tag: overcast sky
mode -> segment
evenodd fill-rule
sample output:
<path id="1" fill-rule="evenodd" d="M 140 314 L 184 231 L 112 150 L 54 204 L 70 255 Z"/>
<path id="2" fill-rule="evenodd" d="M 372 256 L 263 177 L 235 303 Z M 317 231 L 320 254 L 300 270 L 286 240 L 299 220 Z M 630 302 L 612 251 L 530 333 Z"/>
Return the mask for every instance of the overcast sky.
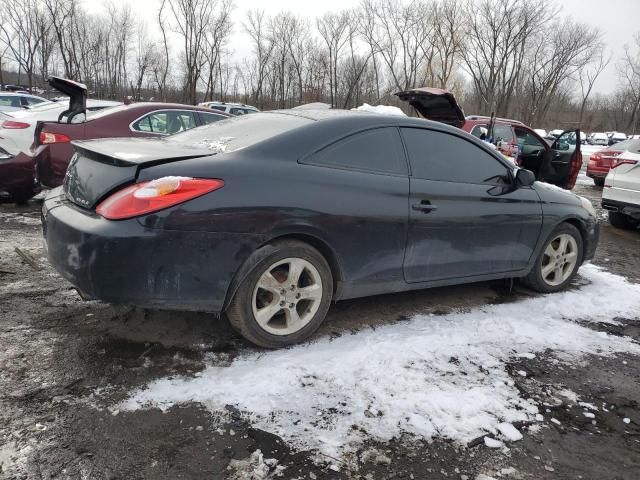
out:
<path id="1" fill-rule="evenodd" d="M 596 91 L 603 93 L 611 92 L 616 86 L 615 61 L 621 56 L 625 44 L 632 42 L 634 34 L 640 31 L 640 0 L 557 0 L 564 14 L 571 15 L 575 20 L 599 26 L 603 31 L 607 49 L 613 53 L 614 59 L 602 75 L 595 87 Z M 235 0 L 235 9 L 233 13 L 235 30 L 230 45 L 239 61 L 250 53 L 249 39 L 242 31 L 241 24 L 248 10 L 259 8 L 270 14 L 286 11 L 302 16 L 313 18 L 327 11 L 335 11 L 357 5 L 360 0 Z M 155 28 L 155 13 L 159 7 L 159 0 L 110 0 L 117 5 L 131 3 L 133 10 L 142 18 L 149 17 L 149 28 Z M 103 11 L 105 2 L 94 0 L 83 0 L 88 12 Z"/>

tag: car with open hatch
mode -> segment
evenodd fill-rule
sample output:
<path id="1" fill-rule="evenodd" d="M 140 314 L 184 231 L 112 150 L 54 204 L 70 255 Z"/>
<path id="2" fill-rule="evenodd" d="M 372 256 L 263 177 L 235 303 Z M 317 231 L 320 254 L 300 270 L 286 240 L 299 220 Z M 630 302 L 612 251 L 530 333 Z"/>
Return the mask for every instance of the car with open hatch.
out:
<path id="1" fill-rule="evenodd" d="M 230 118 L 176 135 L 158 139 L 109 139 L 74 142 L 76 150 L 62 186 L 49 192 L 42 206 L 42 223 L 49 261 L 84 297 L 148 308 L 203 311 L 225 316 L 244 337 L 262 347 L 275 348 L 306 340 L 322 323 L 332 302 L 352 298 L 494 279 L 517 278 L 539 292 L 556 292 L 570 284 L 581 264 L 594 256 L 600 230 L 590 201 L 555 186 L 536 181 L 532 172 L 513 165 L 486 143 L 456 127 L 423 119 L 340 110 L 284 110 Z"/>
<path id="2" fill-rule="evenodd" d="M 395 93 L 399 99 L 409 104 L 423 118 L 445 123 L 461 129 L 496 146 L 499 152 L 511 159 L 518 165 L 533 172 L 536 179 L 570 190 L 574 187 L 583 161 L 580 146 L 581 141 L 575 141 L 583 136 L 580 130 L 556 131 L 550 144 L 531 128 L 517 120 L 474 115 L 466 116 L 452 93 L 443 89 L 428 87 L 421 87 Z"/>

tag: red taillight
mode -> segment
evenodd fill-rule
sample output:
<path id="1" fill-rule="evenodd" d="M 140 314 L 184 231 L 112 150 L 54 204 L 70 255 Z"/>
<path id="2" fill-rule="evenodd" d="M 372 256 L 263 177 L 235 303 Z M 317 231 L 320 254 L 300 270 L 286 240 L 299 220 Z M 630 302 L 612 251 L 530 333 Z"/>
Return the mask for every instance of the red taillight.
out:
<path id="1" fill-rule="evenodd" d="M 71 141 L 70 137 L 66 135 L 57 133 L 40 132 L 40 143 L 43 145 L 50 144 L 63 143 L 67 143 Z"/>
<path id="2" fill-rule="evenodd" d="M 638 163 L 638 161 L 636 160 L 630 160 L 622 158 L 615 158 L 612 163 L 611 165 L 611 169 L 615 168 L 621 165 L 626 164 L 634 165 Z"/>
<path id="3" fill-rule="evenodd" d="M 1 127 L 5 129 L 25 129 L 29 127 L 30 125 L 29 123 L 14 121 L 7 120 L 2 122 Z"/>
<path id="4" fill-rule="evenodd" d="M 140 183 L 129 186 L 113 194 L 98 205 L 96 212 L 109 220 L 115 220 L 131 218 L 168 208 L 224 187 L 224 181 L 220 179 L 198 179 L 182 177 L 164 177 L 153 181 Z"/>

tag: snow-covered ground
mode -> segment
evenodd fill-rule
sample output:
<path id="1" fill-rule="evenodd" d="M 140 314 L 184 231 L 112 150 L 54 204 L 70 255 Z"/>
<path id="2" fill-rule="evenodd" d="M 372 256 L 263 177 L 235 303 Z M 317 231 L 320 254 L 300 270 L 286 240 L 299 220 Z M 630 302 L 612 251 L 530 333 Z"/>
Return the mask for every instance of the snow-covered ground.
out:
<path id="1" fill-rule="evenodd" d="M 640 309 L 640 286 L 591 265 L 584 265 L 580 271 L 584 281 L 579 287 L 565 292 L 439 316 L 416 316 L 410 320 L 333 339 L 326 338 L 285 350 L 265 352 L 247 351 L 227 366 L 213 357 L 210 366 L 194 377 L 160 379 L 133 393 L 119 408 L 131 410 L 156 406 L 165 409 L 184 402 L 200 402 L 213 412 L 223 412 L 226 405 L 234 405 L 258 428 L 276 433 L 296 449 L 316 449 L 326 455 L 339 456 L 358 448 L 367 437 L 385 441 L 406 432 L 427 439 L 438 437 L 463 443 L 489 432 L 502 441 L 516 441 L 519 435 L 512 425 L 516 421 L 547 421 L 532 401 L 521 397 L 507 371 L 507 362 L 518 357 L 532 358 L 541 352 L 552 351 L 561 361 L 574 362 L 585 354 L 610 355 L 620 352 L 640 353 L 640 346 L 629 338 L 614 336 L 585 327 L 578 322 L 612 322 L 611 318 L 636 318 Z M 600 299 L 605 290 L 608 295 L 606 303 Z"/>
<path id="2" fill-rule="evenodd" d="M 591 154 L 603 149 L 605 147 L 598 145 L 590 145 L 586 144 L 588 145 L 581 145 L 580 148 L 584 158 L 585 156 L 587 161 Z"/>

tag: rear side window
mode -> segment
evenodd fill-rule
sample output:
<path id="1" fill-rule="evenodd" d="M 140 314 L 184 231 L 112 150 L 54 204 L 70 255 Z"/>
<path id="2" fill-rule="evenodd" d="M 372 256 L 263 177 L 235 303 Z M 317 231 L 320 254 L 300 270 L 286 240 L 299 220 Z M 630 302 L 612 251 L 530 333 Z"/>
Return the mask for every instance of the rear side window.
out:
<path id="1" fill-rule="evenodd" d="M 507 168 L 501 162 L 478 146 L 467 140 L 451 134 L 430 130 L 414 128 L 403 128 L 402 132 L 409 157 L 413 176 L 417 178 L 451 182 L 479 184 L 488 183 L 500 183 L 507 174 Z"/>
<path id="2" fill-rule="evenodd" d="M 0 106 L 20 107 L 22 106 L 20 97 L 11 95 L 12 96 L 0 96 Z"/>
<path id="3" fill-rule="evenodd" d="M 195 128 L 196 124 L 194 113 L 190 111 L 167 110 L 169 111 L 156 112 L 148 114 L 137 121 L 132 125 L 133 129 L 137 131 L 169 135 Z"/>
<path id="4" fill-rule="evenodd" d="M 200 112 L 198 112 L 201 120 L 201 124 L 204 125 L 208 124 L 222 120 L 226 118 L 225 116 L 212 113 Z"/>
<path id="5" fill-rule="evenodd" d="M 496 143 L 501 141 L 508 142 L 513 142 L 515 140 L 513 131 L 511 127 L 507 125 L 495 124 L 493 130 L 493 134 Z"/>
<path id="6" fill-rule="evenodd" d="M 226 107 L 224 106 L 211 105 L 208 107 L 214 110 L 225 112 L 226 111 Z"/>
<path id="7" fill-rule="evenodd" d="M 313 155 L 307 163 L 325 166 L 394 174 L 407 174 L 406 162 L 403 157 L 401 140 L 397 128 L 379 128 L 355 134 L 339 141 L 325 148 Z"/>

